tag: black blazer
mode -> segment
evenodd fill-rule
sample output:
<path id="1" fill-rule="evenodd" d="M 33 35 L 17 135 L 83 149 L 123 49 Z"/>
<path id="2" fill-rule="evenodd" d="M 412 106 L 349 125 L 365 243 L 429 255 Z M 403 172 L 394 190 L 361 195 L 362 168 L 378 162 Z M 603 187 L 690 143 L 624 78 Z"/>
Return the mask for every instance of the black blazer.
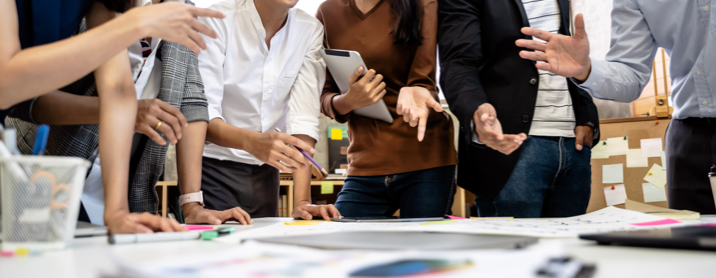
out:
<path id="1" fill-rule="evenodd" d="M 441 71 L 440 83 L 451 110 L 461 122 L 459 145 L 458 185 L 478 195 L 493 196 L 499 193 L 508 180 L 520 156 L 522 147 L 507 156 L 484 145 L 473 143 L 471 139 L 472 132 L 471 123 L 473 114 L 480 105 L 488 102 L 494 106 L 505 134 L 529 133 L 534 111 L 540 77 L 533 61 L 519 57 L 519 51 L 525 50 L 514 45 L 517 38 L 533 39 L 520 32 L 520 28 L 530 26 L 521 0 L 441 0 L 439 7 L 439 23 L 438 40 Z M 599 135 L 597 110 L 590 95 L 568 80 L 569 90 L 575 112 L 576 125 L 591 125 L 594 129 L 594 144 L 598 141 Z M 562 18 L 560 34 L 569 35 L 569 0 L 558 0 Z"/>

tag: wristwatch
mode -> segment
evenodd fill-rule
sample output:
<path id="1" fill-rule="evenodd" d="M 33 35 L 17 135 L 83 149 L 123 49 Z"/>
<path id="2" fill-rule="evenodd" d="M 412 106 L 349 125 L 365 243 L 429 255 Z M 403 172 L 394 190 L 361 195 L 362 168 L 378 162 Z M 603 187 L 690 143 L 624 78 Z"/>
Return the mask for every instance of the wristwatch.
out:
<path id="1" fill-rule="evenodd" d="M 204 192 L 201 191 L 197 192 L 180 195 L 179 198 L 179 202 L 181 208 L 184 204 L 189 203 L 196 202 L 204 206 L 203 197 L 203 193 Z"/>

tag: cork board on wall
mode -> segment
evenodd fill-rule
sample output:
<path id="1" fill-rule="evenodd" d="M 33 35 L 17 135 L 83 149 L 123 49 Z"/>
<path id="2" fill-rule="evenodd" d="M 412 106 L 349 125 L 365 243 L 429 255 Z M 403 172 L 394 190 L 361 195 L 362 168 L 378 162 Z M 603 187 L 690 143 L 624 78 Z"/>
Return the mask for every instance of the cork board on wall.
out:
<path id="1" fill-rule="evenodd" d="M 602 184 L 602 165 L 623 164 L 624 178 L 624 184 L 628 199 L 644 203 L 644 198 L 642 184 L 647 182 L 642 180 L 653 164 L 657 164 L 663 166 L 660 157 L 652 157 L 648 158 L 648 167 L 632 168 L 627 168 L 626 155 L 618 155 L 603 159 L 591 159 L 592 173 L 592 178 L 591 195 L 588 210 L 590 212 L 606 207 L 606 200 L 604 194 L 604 187 L 614 185 L 612 184 Z M 641 139 L 662 138 L 662 151 L 663 149 L 664 137 L 666 129 L 670 121 L 669 119 L 658 119 L 658 124 L 656 116 L 650 117 L 642 117 L 600 120 L 600 141 L 610 138 L 621 137 L 627 136 L 629 149 L 635 149 L 640 148 Z M 668 207 L 666 201 L 661 202 L 649 202 L 650 205 L 654 205 L 662 207 Z M 616 206 L 623 208 L 624 204 Z"/>

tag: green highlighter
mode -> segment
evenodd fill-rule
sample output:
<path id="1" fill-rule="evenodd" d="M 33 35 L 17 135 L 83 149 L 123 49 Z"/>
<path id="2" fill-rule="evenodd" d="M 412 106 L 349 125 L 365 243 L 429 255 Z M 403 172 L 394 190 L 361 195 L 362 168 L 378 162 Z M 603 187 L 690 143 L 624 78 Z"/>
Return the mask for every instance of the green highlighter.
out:
<path id="1" fill-rule="evenodd" d="M 219 227 L 218 229 L 212 230 L 202 232 L 201 236 L 202 240 L 211 240 L 218 237 L 226 235 L 233 234 L 236 230 L 232 227 Z"/>

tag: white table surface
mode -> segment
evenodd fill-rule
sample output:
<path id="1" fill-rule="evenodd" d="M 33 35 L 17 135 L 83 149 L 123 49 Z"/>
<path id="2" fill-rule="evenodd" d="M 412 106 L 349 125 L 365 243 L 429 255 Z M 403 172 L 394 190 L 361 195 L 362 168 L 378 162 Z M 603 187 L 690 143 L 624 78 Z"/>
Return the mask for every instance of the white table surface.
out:
<path id="1" fill-rule="evenodd" d="M 166 256 L 175 256 L 180 253 L 195 254 L 209 253 L 230 248 L 234 246 L 211 241 L 186 241 L 119 245 L 108 245 L 106 236 L 101 237 L 77 238 L 71 248 L 61 251 L 46 252 L 39 256 L 0 258 L 0 277 L 26 278 L 43 277 L 75 277 L 79 278 L 100 276 L 101 270 L 112 274 L 114 269 L 113 256 L 132 262 L 144 262 Z M 597 263 L 596 277 L 628 277 L 633 278 L 650 277 L 716 277 L 716 252 L 677 250 L 631 247 L 599 246 L 593 242 L 571 238 L 569 239 L 541 239 L 540 243 L 551 241 L 558 241 L 562 243 L 566 252 L 570 255 L 585 262 Z M 284 221 L 292 221 L 288 218 L 261 218 L 254 220 L 254 224 L 249 226 L 233 225 L 237 231 L 261 227 Z M 704 222 L 716 222 L 716 216 L 703 217 Z"/>

